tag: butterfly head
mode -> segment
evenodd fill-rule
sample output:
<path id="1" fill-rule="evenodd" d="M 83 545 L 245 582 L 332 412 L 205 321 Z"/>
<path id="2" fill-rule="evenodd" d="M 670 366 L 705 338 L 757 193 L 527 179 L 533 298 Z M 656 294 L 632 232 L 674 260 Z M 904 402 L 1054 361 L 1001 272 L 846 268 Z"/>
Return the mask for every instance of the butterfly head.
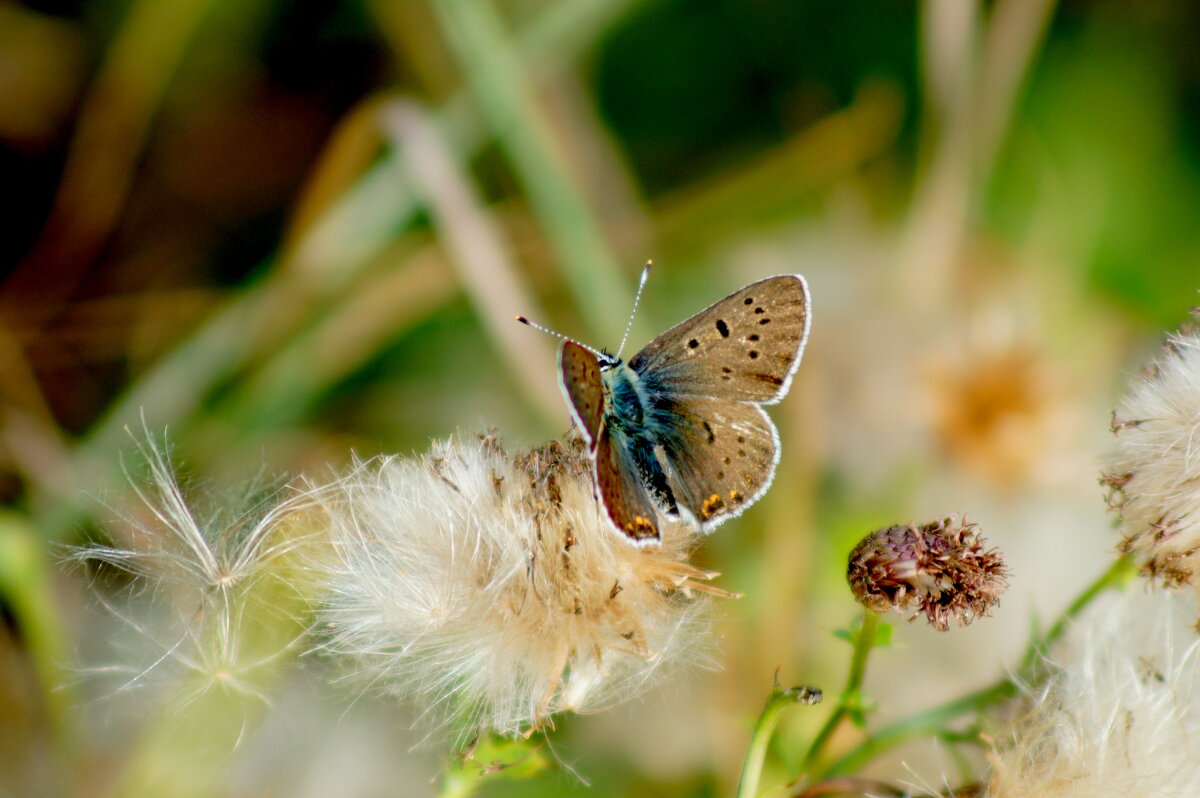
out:
<path id="1" fill-rule="evenodd" d="M 609 353 L 604 350 L 595 353 L 600 371 L 604 372 L 621 365 L 622 361 L 620 357 Z"/>

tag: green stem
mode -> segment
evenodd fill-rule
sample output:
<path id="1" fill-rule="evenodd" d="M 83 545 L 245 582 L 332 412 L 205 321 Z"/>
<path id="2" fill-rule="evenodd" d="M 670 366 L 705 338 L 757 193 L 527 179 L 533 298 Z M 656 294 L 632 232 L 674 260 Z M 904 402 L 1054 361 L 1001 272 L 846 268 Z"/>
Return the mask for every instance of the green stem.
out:
<path id="1" fill-rule="evenodd" d="M 828 741 L 849 712 L 850 702 L 859 700 L 860 689 L 865 675 L 867 659 L 874 644 L 880 614 L 871 610 L 866 610 L 855 641 L 850 670 L 845 687 L 839 698 L 838 704 L 814 739 L 804 759 L 803 770 L 807 772 L 820 755 Z"/>
<path id="2" fill-rule="evenodd" d="M 771 695 L 757 721 L 745 756 L 736 798 L 752 798 L 756 796 L 768 745 L 783 709 L 796 703 L 814 704 L 821 700 L 821 691 L 808 687 L 792 687 L 782 690 L 776 689 Z"/>
<path id="3" fill-rule="evenodd" d="M 877 755 L 911 740 L 937 734 L 951 721 L 969 712 L 974 712 L 1015 695 L 1018 683 L 1036 674 L 1041 662 L 1041 657 L 1065 632 L 1069 623 L 1101 593 L 1126 581 L 1133 572 L 1132 566 L 1126 557 L 1115 562 L 1077 597 L 1043 636 L 1030 644 L 1015 675 L 1001 679 L 991 685 L 923 712 L 901 720 L 876 732 L 822 773 L 820 779 L 856 772 Z"/>
<path id="4" fill-rule="evenodd" d="M 1036 669 L 1044 653 L 1058 641 L 1066 630 L 1069 623 L 1077 617 L 1097 596 L 1110 589 L 1122 585 L 1135 575 L 1136 570 L 1128 557 L 1121 557 L 1114 561 L 1111 566 L 1073 600 L 1039 642 L 1035 640 L 1030 645 L 1021 661 L 1018 674 L 1024 676 Z"/>

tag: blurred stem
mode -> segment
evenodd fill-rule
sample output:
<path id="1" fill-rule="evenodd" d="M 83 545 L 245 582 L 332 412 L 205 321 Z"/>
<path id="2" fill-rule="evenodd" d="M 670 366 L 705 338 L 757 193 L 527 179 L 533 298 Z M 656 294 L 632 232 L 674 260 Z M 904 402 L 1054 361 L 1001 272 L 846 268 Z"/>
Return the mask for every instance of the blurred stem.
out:
<path id="1" fill-rule="evenodd" d="M 65 754 L 73 743 L 70 736 L 76 725 L 70 721 L 70 696 L 64 684 L 62 665 L 66 659 L 66 636 L 59 622 L 59 613 L 38 532 L 22 516 L 4 512 L 0 517 L 0 603 L 9 609 L 31 661 L 41 689 L 40 700 L 49 718 L 51 730 Z"/>
<path id="2" fill-rule="evenodd" d="M 845 687 L 839 697 L 838 704 L 814 739 L 805 756 L 802 769 L 807 773 L 820 756 L 829 740 L 852 709 L 861 706 L 861 687 L 865 676 L 867 660 L 875 643 L 880 614 L 869 609 L 864 612 L 855 641 L 850 669 Z"/>
<path id="3" fill-rule="evenodd" d="M 105 54 L 97 75 L 84 97 L 51 214 L 36 244 L 19 270 L 56 288 L 60 299 L 86 274 L 86 266 L 107 239 L 125 204 L 150 124 L 198 29 L 212 8 L 216 0 L 132 0 Z M 57 304 L 44 302 L 23 309 L 46 318 L 56 311 Z"/>
<path id="4" fill-rule="evenodd" d="M 980 81 L 976 155 L 978 172 L 983 180 L 987 179 L 1009 129 L 1013 111 L 1029 72 L 1044 39 L 1058 0 L 999 0 L 993 6 L 983 45 Z"/>
<path id="5" fill-rule="evenodd" d="M 268 432 L 298 424 L 320 399 L 380 351 L 426 317 L 432 309 L 448 303 L 459 291 L 451 271 L 446 266 L 444 256 L 431 245 L 407 241 L 399 243 L 390 257 L 399 265 L 379 270 L 357 284 L 336 306 L 306 329 L 298 331 L 272 358 L 246 377 L 218 403 L 211 403 L 193 429 L 199 429 L 205 452 L 235 445 L 230 434 L 244 435 L 249 430 Z"/>
<path id="6" fill-rule="evenodd" d="M 513 309 L 533 312 L 534 300 L 523 279 L 507 242 L 463 164 L 452 153 L 440 131 L 423 107 L 412 101 L 394 100 L 381 109 L 381 120 L 405 166 L 458 273 L 460 282 L 494 343 L 497 356 L 507 363 L 506 371 L 514 375 L 517 386 L 545 420 L 561 418 L 561 395 L 551 372 L 544 367 L 545 362 L 553 362 L 554 350 L 547 336 L 529 336 L 528 331 L 513 323 Z"/>
<path id="7" fill-rule="evenodd" d="M 416 213 L 418 206 L 397 175 L 395 153 L 370 168 L 306 229 L 299 229 L 286 262 L 264 264 L 266 278 L 239 291 L 200 328 L 134 382 L 94 425 L 70 455 L 69 476 L 59 482 L 36 484 L 34 506 L 52 508 L 37 518 L 47 540 L 60 539 L 76 528 L 93 503 L 80 501 L 78 488 L 90 489 L 115 472 L 115 455 L 127 442 L 126 426 L 142 423 L 154 430 L 186 419 L 209 401 L 209 394 L 260 353 L 269 352 L 311 321 L 320 308 L 330 305 L 339 292 L 376 259 Z M 532 57 L 563 62 L 603 35 L 619 16 L 638 0 L 615 3 L 579 0 L 550 6 L 521 33 L 521 45 Z M 445 127 L 457 135 L 455 143 L 464 157 L 482 146 L 484 138 L 472 124 L 458 124 L 466 106 L 460 94 L 441 115 L 456 122 Z M 278 366 L 270 360 L 264 369 Z"/>
<path id="8" fill-rule="evenodd" d="M 1059 640 L 1069 624 L 1099 595 L 1126 582 L 1136 572 L 1128 558 L 1124 557 L 1117 560 L 1073 601 L 1044 635 L 1031 641 L 1014 676 L 1003 678 L 989 686 L 899 721 L 876 732 L 826 770 L 821 778 L 858 772 L 865 764 L 880 754 L 911 740 L 938 734 L 952 721 L 970 712 L 978 712 L 1016 694 L 1018 683 L 1036 675 L 1041 665 L 1043 654 Z"/>
<path id="9" fill-rule="evenodd" d="M 753 798 L 757 796 L 761 773 L 769 743 L 784 709 L 797 703 L 814 704 L 822 699 L 822 692 L 813 688 L 796 686 L 780 690 L 776 685 L 757 721 L 745 757 L 736 798 Z"/>
<path id="10" fill-rule="evenodd" d="M 605 340 L 617 340 L 622 330 L 622 314 L 612 314 L 612 307 L 628 307 L 632 299 L 615 259 L 582 193 L 571 177 L 567 158 L 529 84 L 518 51 L 489 0 L 435 0 L 430 4 L 441 24 L 443 34 L 460 61 L 468 83 L 490 127 L 508 157 L 561 264 L 578 308 L 590 327 Z"/>

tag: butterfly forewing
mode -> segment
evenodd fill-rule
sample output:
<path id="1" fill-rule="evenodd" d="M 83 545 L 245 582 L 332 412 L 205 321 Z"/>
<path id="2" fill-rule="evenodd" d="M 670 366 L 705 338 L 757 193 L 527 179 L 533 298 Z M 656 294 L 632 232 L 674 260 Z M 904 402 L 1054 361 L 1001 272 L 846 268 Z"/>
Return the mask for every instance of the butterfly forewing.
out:
<path id="1" fill-rule="evenodd" d="M 594 459 L 596 486 L 604 509 L 614 526 L 636 543 L 648 543 L 659 541 L 656 509 L 650 498 L 624 440 L 606 426 L 601 430 L 596 442 Z"/>
<path id="2" fill-rule="evenodd" d="M 707 531 L 727 518 L 735 516 L 759 498 L 772 481 L 778 457 L 778 441 L 774 426 L 761 408 L 754 404 L 703 397 L 686 397 L 660 403 L 654 423 L 670 477 L 676 503 L 693 517 L 702 530 Z"/>
<path id="3" fill-rule="evenodd" d="M 750 284 L 661 334 L 631 359 L 628 365 L 641 375 L 651 374 L 661 389 L 675 395 L 709 396 L 761 403 L 775 403 L 785 395 L 802 353 L 809 329 L 809 295 L 804 279 L 797 275 L 781 275 Z"/>
<path id="4" fill-rule="evenodd" d="M 595 449 L 604 412 L 604 394 L 599 365 L 595 354 L 577 343 L 568 340 L 563 343 L 560 354 L 560 384 L 569 406 L 590 448 Z"/>

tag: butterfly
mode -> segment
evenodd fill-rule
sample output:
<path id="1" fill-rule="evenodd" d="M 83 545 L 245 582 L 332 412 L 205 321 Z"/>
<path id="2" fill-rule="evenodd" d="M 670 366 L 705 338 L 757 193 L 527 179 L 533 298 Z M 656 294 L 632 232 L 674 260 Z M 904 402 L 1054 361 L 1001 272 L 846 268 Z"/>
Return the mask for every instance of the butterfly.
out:
<path id="1" fill-rule="evenodd" d="M 659 516 L 685 521 L 704 533 L 743 511 L 761 497 L 773 480 L 780 453 L 779 433 L 761 406 L 779 402 L 787 393 L 805 347 L 810 324 L 810 300 L 806 283 L 800 275 L 779 275 L 751 283 L 659 335 L 626 362 L 616 355 L 596 350 L 563 336 L 559 362 L 560 386 L 592 459 L 595 490 L 610 524 L 637 545 L 660 542 Z M 648 263 L 637 292 L 639 299 L 649 271 Z M 519 321 L 538 327 L 521 316 Z"/>

